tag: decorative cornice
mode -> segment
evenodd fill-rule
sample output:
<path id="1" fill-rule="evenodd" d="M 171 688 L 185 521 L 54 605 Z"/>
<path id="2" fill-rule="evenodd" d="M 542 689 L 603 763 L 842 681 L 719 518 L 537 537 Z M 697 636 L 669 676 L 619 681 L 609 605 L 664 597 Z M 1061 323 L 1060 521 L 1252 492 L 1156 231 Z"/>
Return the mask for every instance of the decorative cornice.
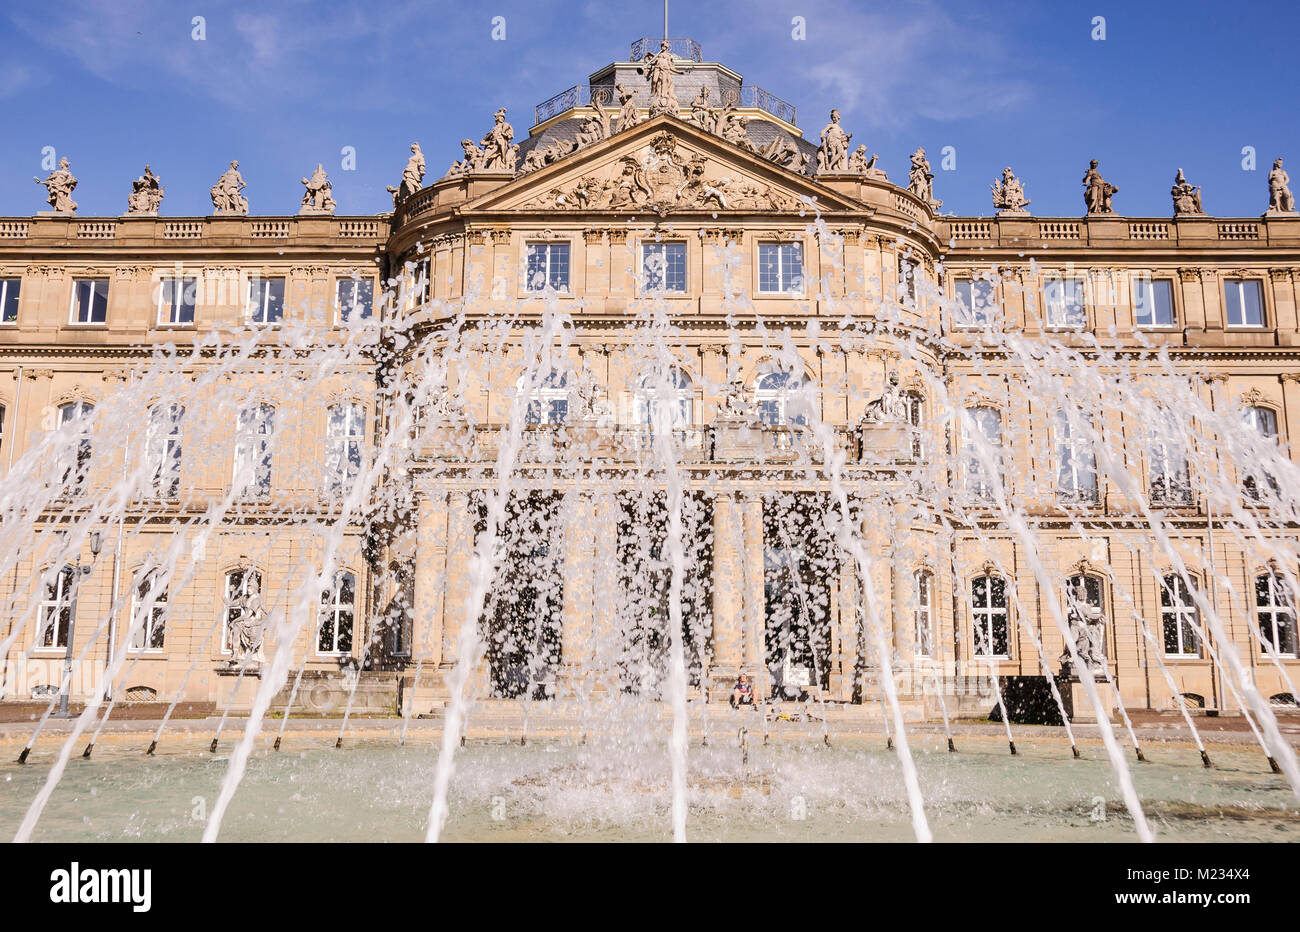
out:
<path id="1" fill-rule="evenodd" d="M 52 379 L 55 370 L 48 368 L 29 368 L 24 370 L 24 378 L 34 381 L 40 379 Z"/>

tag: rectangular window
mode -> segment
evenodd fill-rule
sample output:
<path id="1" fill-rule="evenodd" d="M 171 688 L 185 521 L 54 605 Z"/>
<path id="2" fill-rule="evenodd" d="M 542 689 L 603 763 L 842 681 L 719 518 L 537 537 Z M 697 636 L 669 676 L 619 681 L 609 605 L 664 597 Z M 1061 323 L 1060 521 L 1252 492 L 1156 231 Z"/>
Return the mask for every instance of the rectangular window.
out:
<path id="1" fill-rule="evenodd" d="M 45 590 L 40 609 L 40 625 L 36 646 L 43 648 L 66 648 L 71 618 L 71 599 L 75 568 L 65 565 L 45 585 Z"/>
<path id="2" fill-rule="evenodd" d="M 274 409 L 268 405 L 263 404 L 245 409 L 240 413 L 237 426 L 234 485 L 240 495 L 253 498 L 270 496 L 272 469 L 272 453 L 271 444 L 274 427 Z"/>
<path id="3" fill-rule="evenodd" d="M 172 403 L 159 403 L 151 409 L 147 437 L 146 453 L 155 494 L 165 498 L 175 498 L 179 491 L 182 456 L 182 423 L 184 408 L 180 405 Z"/>
<path id="4" fill-rule="evenodd" d="M 1005 580 L 1000 576 L 988 575 L 974 578 L 971 583 L 971 597 L 975 639 L 974 654 L 979 657 L 994 658 L 1009 656 L 1008 617 Z"/>
<path id="5" fill-rule="evenodd" d="M 106 322 L 109 286 L 109 279 L 74 279 L 72 311 L 72 324 L 102 324 Z"/>
<path id="6" fill-rule="evenodd" d="M 1181 576 L 1172 575 L 1163 577 L 1161 588 L 1161 614 L 1165 655 L 1173 657 L 1199 656 L 1198 627 L 1198 615 L 1191 589 Z"/>
<path id="7" fill-rule="evenodd" d="M 917 262 L 906 259 L 900 259 L 898 273 L 898 303 L 911 307 L 915 307 L 916 297 L 916 286 Z"/>
<path id="8" fill-rule="evenodd" d="M 802 243 L 767 243 L 758 245 L 759 255 L 759 292 L 777 294 L 798 294 L 802 292 Z"/>
<path id="9" fill-rule="evenodd" d="M 365 412 L 360 404 L 340 404 L 330 407 L 327 429 L 326 456 L 326 469 L 329 488 L 333 491 L 346 491 L 361 469 L 364 438 Z"/>
<path id="10" fill-rule="evenodd" d="M 251 322 L 259 324 L 269 324 L 282 322 L 285 293 L 285 278 L 249 278 L 248 314 Z"/>
<path id="11" fill-rule="evenodd" d="M 1172 282 L 1168 280 L 1136 278 L 1133 281 L 1133 297 L 1136 326 L 1154 328 L 1173 327 L 1175 323 Z"/>
<path id="12" fill-rule="evenodd" d="M 334 586 L 330 589 L 322 591 L 317 642 L 317 653 L 322 654 L 346 654 L 351 653 L 355 595 L 355 578 L 351 573 L 341 572 L 336 574 Z"/>
<path id="13" fill-rule="evenodd" d="M 1085 282 L 1081 279 L 1060 279 L 1049 279 L 1044 286 L 1044 305 L 1046 325 L 1051 328 L 1080 328 L 1086 326 L 1087 320 L 1085 305 Z"/>
<path id="14" fill-rule="evenodd" d="M 1098 498 L 1098 486 L 1095 455 L 1088 433 L 1085 415 L 1079 415 L 1073 424 L 1065 409 L 1059 409 L 1055 421 L 1055 439 L 1057 458 L 1057 495 L 1061 501 L 1085 504 L 1097 503 Z"/>
<path id="15" fill-rule="evenodd" d="M 157 570 L 150 570 L 141 575 L 136 589 L 134 610 L 132 614 L 132 628 L 131 649 L 135 651 L 163 649 L 168 598 L 166 585 L 161 581 Z"/>
<path id="16" fill-rule="evenodd" d="M 199 280 L 195 277 L 168 277 L 160 280 L 158 289 L 157 318 L 160 325 L 193 325 L 195 318 L 195 311 Z"/>
<path id="17" fill-rule="evenodd" d="M 0 282 L 0 323 L 7 324 L 17 323 L 18 315 L 18 305 L 20 296 L 21 284 L 21 278 L 2 278 Z"/>
<path id="18" fill-rule="evenodd" d="M 686 293 L 686 244 L 678 242 L 667 242 L 663 243 L 642 243 L 642 268 L 645 292 Z"/>
<path id="19" fill-rule="evenodd" d="M 932 655 L 933 627 L 932 607 L 933 597 L 933 575 L 926 571 L 918 571 L 915 575 L 917 606 L 915 614 L 915 651 L 918 656 L 927 657 Z"/>
<path id="20" fill-rule="evenodd" d="M 986 325 L 989 321 L 990 308 L 993 301 L 993 283 L 985 280 L 964 279 L 955 281 L 956 298 L 961 307 L 961 311 L 956 322 L 957 326 L 969 327 Z"/>
<path id="21" fill-rule="evenodd" d="M 526 290 L 530 292 L 542 292 L 549 288 L 559 292 L 568 292 L 570 280 L 570 247 L 568 243 L 534 243 L 527 246 Z"/>
<path id="22" fill-rule="evenodd" d="M 966 493 L 976 500 L 990 502 L 995 498 L 995 478 L 985 464 L 986 459 L 992 462 L 994 470 L 1001 472 L 1001 418 L 998 409 L 986 406 L 975 406 L 966 410 L 967 415 L 963 428 L 963 445 L 962 458 Z"/>
<path id="23" fill-rule="evenodd" d="M 1263 327 L 1264 323 L 1261 283 L 1257 280 L 1245 279 L 1227 279 L 1224 283 L 1226 322 L 1228 327 Z"/>
<path id="24" fill-rule="evenodd" d="M 372 278 L 343 278 L 336 281 L 336 304 L 339 322 L 368 319 L 372 316 L 374 283 Z"/>

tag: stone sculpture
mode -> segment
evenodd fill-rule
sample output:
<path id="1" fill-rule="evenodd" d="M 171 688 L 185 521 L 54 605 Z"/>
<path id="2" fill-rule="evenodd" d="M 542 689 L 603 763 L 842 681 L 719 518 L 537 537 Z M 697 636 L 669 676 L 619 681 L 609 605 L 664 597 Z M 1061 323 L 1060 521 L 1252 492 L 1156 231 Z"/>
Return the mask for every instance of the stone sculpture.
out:
<path id="1" fill-rule="evenodd" d="M 1031 202 L 1026 196 L 1021 180 L 1014 175 L 1010 166 L 1003 168 L 1001 180 L 994 182 L 991 186 L 993 205 L 999 214 L 1023 214 L 1028 213 L 1026 209 Z"/>
<path id="2" fill-rule="evenodd" d="M 866 174 L 874 169 L 879 155 L 874 154 L 868 159 L 866 155 L 867 149 L 866 145 L 859 145 L 855 151 L 849 156 L 848 169 L 852 173 Z"/>
<path id="3" fill-rule="evenodd" d="M 132 182 L 132 191 L 128 198 L 128 215 L 142 215 L 151 216 L 156 215 L 164 196 L 164 190 L 158 177 L 152 173 L 150 166 L 147 163 L 143 175 Z"/>
<path id="4" fill-rule="evenodd" d="M 210 194 L 215 215 L 232 215 L 247 216 L 249 209 L 248 200 L 242 193 L 246 186 L 238 169 L 238 160 L 231 160 L 228 168 L 210 190 Z"/>
<path id="5" fill-rule="evenodd" d="M 479 143 L 483 148 L 483 159 L 482 170 L 489 171 L 514 172 L 516 167 L 518 147 L 512 144 L 514 135 L 512 126 L 505 120 L 506 108 L 499 108 L 494 115 L 494 125 Z"/>
<path id="6" fill-rule="evenodd" d="M 650 115 L 666 114 L 677 116 L 680 110 L 680 104 L 676 96 L 674 85 L 674 77 L 678 72 L 668 39 L 663 39 L 658 53 L 647 53 L 643 60 L 644 70 L 648 75 L 651 91 L 649 111 Z"/>
<path id="7" fill-rule="evenodd" d="M 1105 181 L 1098 171 L 1098 160 L 1093 159 L 1082 181 L 1084 188 L 1084 197 L 1088 214 L 1107 214 L 1114 213 L 1111 202 L 1113 195 L 1117 193 L 1119 189 Z"/>
<path id="8" fill-rule="evenodd" d="M 261 658 L 266 613 L 260 593 L 260 584 L 255 576 L 249 575 L 244 592 L 236 596 L 230 603 L 228 609 L 228 642 L 231 654 L 230 667 L 238 667 Z"/>
<path id="9" fill-rule="evenodd" d="M 1079 579 L 1072 592 L 1067 592 L 1068 608 L 1068 625 L 1080 662 L 1094 674 L 1105 674 L 1104 632 L 1105 618 L 1100 608 L 1089 604 L 1085 584 Z M 1078 671 L 1074 670 L 1068 647 L 1060 657 L 1062 676 L 1078 676 Z"/>
<path id="10" fill-rule="evenodd" d="M 413 142 L 410 147 L 411 155 L 403 171 L 399 187 L 387 186 L 388 192 L 393 195 L 394 208 L 421 188 L 426 166 L 425 160 L 418 142 Z"/>
<path id="11" fill-rule="evenodd" d="M 1295 199 L 1289 185 L 1289 176 L 1283 167 L 1283 158 L 1276 158 L 1268 177 L 1270 197 L 1267 215 L 1285 214 L 1292 215 L 1296 214 Z"/>
<path id="12" fill-rule="evenodd" d="M 302 178 L 301 182 L 305 187 L 301 205 L 300 214 L 333 214 L 337 205 L 332 196 L 332 184 L 329 180 L 322 164 L 320 162 L 310 178 Z"/>
<path id="13" fill-rule="evenodd" d="M 864 413 L 864 420 L 871 422 L 888 423 L 903 422 L 907 417 L 905 396 L 899 388 L 899 377 L 897 372 L 890 371 L 881 396 L 867 403 Z"/>
<path id="14" fill-rule="evenodd" d="M 640 112 L 634 99 L 633 92 L 620 83 L 615 86 L 620 100 L 619 121 L 619 131 L 627 130 L 642 122 Z"/>
<path id="15" fill-rule="evenodd" d="M 72 191 L 76 188 L 78 181 L 69 170 L 69 160 L 65 157 L 59 159 L 58 168 L 50 173 L 45 180 L 34 177 L 34 181 L 45 186 L 47 190 L 47 201 L 55 213 L 75 213 L 78 205 L 71 197 Z"/>
<path id="16" fill-rule="evenodd" d="M 710 107 L 708 102 L 709 88 L 701 85 L 698 96 L 691 102 L 691 120 L 707 132 L 716 133 L 717 115 L 714 109 Z"/>
<path id="17" fill-rule="evenodd" d="M 1188 183 L 1181 168 L 1179 168 L 1171 190 L 1174 209 L 1174 216 L 1191 216 L 1204 215 L 1201 198 L 1201 187 L 1195 187 Z"/>
<path id="18" fill-rule="evenodd" d="M 818 172 L 839 172 L 848 170 L 848 150 L 853 133 L 845 134 L 840 124 L 840 114 L 837 108 L 830 112 L 830 120 L 821 132 L 817 160 Z"/>
<path id="19" fill-rule="evenodd" d="M 941 202 L 935 200 L 933 196 L 933 174 L 924 149 L 920 147 L 911 155 L 911 168 L 909 174 L 909 190 L 918 197 L 933 208 L 940 206 Z"/>

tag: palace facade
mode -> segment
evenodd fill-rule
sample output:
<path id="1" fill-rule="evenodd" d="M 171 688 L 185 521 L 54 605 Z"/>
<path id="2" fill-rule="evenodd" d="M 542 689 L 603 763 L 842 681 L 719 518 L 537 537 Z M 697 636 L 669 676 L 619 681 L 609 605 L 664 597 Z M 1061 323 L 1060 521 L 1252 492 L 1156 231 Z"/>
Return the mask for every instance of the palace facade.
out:
<path id="1" fill-rule="evenodd" d="M 991 675 L 1037 681 L 1061 668 L 1064 618 L 1127 707 L 1239 709 L 1241 684 L 1215 662 L 1230 645 L 1262 695 L 1288 702 L 1299 666 L 1293 591 L 1297 541 L 1286 463 L 1255 475 L 1229 443 L 1151 441 L 1151 410 L 1118 402 L 1145 394 L 1235 412 L 1288 461 L 1300 432 L 1300 223 L 1279 161 L 1263 216 L 1219 219 L 1200 212 L 1199 191 L 1180 180 L 1171 217 L 1128 217 L 1095 163 L 1084 178 L 1086 215 L 1037 218 L 1010 168 L 995 186 L 992 217 L 940 215 L 924 150 L 898 184 L 831 119 L 816 139 L 799 128 L 794 107 L 702 55 L 692 40 L 639 41 L 630 55 L 538 107 L 528 136 L 516 142 L 506 111 L 438 180 L 425 184 L 425 154 L 415 145 L 389 214 L 339 217 L 319 166 L 297 216 L 249 217 L 236 162 L 213 189 L 213 216 L 160 217 L 161 186 L 146 173 L 122 217 L 77 217 L 65 176 L 47 178 L 53 212 L 0 219 L 0 467 L 4 476 L 6 702 L 48 698 L 73 638 L 73 699 L 89 696 L 116 654 L 124 658 L 110 690 L 120 700 L 244 706 L 293 631 L 291 674 L 305 672 L 295 707 L 332 712 L 357 681 L 356 709 L 429 711 L 446 699 L 476 581 L 475 546 L 494 525 L 491 498 L 510 475 L 471 683 L 481 695 L 542 699 L 661 690 L 669 652 L 673 565 L 680 565 L 682 640 L 691 695 L 724 698 L 742 671 L 765 692 L 875 703 L 882 664 L 871 627 L 879 623 L 903 696 L 945 695 L 949 713 L 988 713 L 991 693 L 966 687 Z M 285 628 L 322 565 L 334 580 L 297 628 Z M 1217 503 L 1209 463 L 1239 492 L 1235 506 Z M 844 549 L 843 508 L 867 563 Z M 680 488 L 682 535 L 670 535 L 673 488 Z M 368 506 L 347 498 L 355 482 L 368 482 Z M 241 653 L 262 664 L 231 676 Z"/>

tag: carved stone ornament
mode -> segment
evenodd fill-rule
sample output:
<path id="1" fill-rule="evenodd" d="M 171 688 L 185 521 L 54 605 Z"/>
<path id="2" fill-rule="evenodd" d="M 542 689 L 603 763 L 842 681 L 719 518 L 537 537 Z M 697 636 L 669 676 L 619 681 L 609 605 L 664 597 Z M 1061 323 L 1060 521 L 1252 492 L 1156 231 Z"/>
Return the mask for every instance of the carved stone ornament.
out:
<path id="1" fill-rule="evenodd" d="M 1098 160 L 1093 159 L 1082 181 L 1085 202 L 1088 214 L 1113 214 L 1112 197 L 1118 193 L 1118 187 L 1110 184 L 1103 179 L 1098 170 Z"/>
<path id="2" fill-rule="evenodd" d="M 820 143 L 817 154 L 817 165 L 818 173 L 843 172 L 849 169 L 848 159 L 849 147 L 853 133 L 846 134 L 840 124 L 840 115 L 838 109 L 833 109 L 830 114 L 830 120 L 820 133 Z"/>
<path id="3" fill-rule="evenodd" d="M 132 182 L 132 191 L 128 198 L 128 215 L 156 216 L 164 196 L 164 189 L 158 177 L 152 173 L 150 166 L 146 164 L 143 175 Z"/>
<path id="4" fill-rule="evenodd" d="M 1026 196 L 1022 181 L 1015 176 L 1011 168 L 1008 166 L 1003 169 L 1001 180 L 994 182 L 991 186 L 993 205 L 999 214 L 1028 214 L 1027 208 L 1031 202 Z"/>
<path id="5" fill-rule="evenodd" d="M 1205 212 L 1202 205 L 1200 187 L 1191 185 L 1184 176 L 1183 170 L 1179 167 L 1171 191 L 1175 217 L 1188 216 L 1203 216 Z"/>
<path id="6" fill-rule="evenodd" d="M 606 169 L 594 171 L 569 185 L 554 187 L 523 204 L 524 209 L 593 210 L 650 210 L 662 216 L 673 210 L 689 209 L 736 210 L 794 210 L 798 202 L 786 193 L 740 175 L 722 176 L 711 161 L 701 153 L 688 153 L 678 149 L 676 136 L 665 131 L 655 134 L 648 147 L 633 155 L 626 155 Z"/>
<path id="7" fill-rule="evenodd" d="M 1268 176 L 1269 194 L 1269 204 L 1268 209 L 1264 216 L 1297 216 L 1294 196 L 1289 185 L 1289 174 L 1283 169 L 1283 158 L 1277 158 Z"/>
<path id="8" fill-rule="evenodd" d="M 317 167 L 309 178 L 302 178 L 301 182 L 305 188 L 299 213 L 305 215 L 332 215 L 337 207 L 336 203 L 332 196 L 332 184 L 323 168 L 322 162 Z"/>
<path id="9" fill-rule="evenodd" d="M 426 162 L 418 142 L 413 142 L 410 147 L 411 155 L 403 171 L 399 187 L 387 186 L 386 190 L 393 196 L 394 208 L 421 188 L 426 166 Z"/>

